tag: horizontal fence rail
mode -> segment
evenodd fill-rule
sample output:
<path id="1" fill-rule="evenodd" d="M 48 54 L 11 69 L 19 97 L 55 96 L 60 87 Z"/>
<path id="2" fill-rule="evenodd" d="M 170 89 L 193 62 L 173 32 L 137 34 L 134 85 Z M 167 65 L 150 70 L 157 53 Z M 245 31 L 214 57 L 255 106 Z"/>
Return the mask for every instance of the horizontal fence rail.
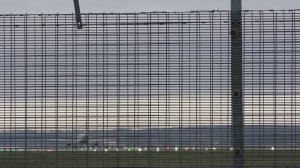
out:
<path id="1" fill-rule="evenodd" d="M 193 11 L 186 12 L 114 13 L 82 14 L 83 29 L 77 29 L 76 16 L 72 14 L 16 14 L 0 15 L 0 167 L 65 167 L 222 167 L 233 167 L 231 83 L 231 11 Z M 298 96 L 298 44 L 300 20 L 300 10 L 272 11 L 242 11 L 242 50 L 243 82 L 244 140 L 244 148 L 243 155 L 245 167 L 297 167 L 299 163 L 299 139 L 297 106 Z"/>

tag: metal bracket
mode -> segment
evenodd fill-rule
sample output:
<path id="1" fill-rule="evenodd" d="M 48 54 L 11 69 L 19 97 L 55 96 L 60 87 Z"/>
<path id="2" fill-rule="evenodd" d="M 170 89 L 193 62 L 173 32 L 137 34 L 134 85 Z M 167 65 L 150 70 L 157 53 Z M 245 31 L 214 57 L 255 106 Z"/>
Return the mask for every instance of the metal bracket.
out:
<path id="1" fill-rule="evenodd" d="M 77 28 L 80 29 L 82 29 L 83 28 L 81 16 L 79 2 L 79 0 L 72 0 L 74 1 L 74 5 L 76 17 Z"/>
<path id="2" fill-rule="evenodd" d="M 233 96 L 232 94 L 233 98 L 240 98 L 241 96 L 241 94 L 240 90 L 235 90 L 232 92 Z"/>
<path id="3" fill-rule="evenodd" d="M 240 148 L 234 148 L 233 151 L 235 156 L 238 157 L 242 155 L 242 152 Z"/>

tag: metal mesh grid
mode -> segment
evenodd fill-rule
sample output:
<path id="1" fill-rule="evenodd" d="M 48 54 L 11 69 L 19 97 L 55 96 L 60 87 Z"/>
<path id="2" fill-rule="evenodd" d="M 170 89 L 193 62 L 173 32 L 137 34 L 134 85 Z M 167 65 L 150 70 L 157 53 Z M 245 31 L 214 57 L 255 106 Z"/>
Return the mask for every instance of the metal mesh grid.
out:
<path id="1" fill-rule="evenodd" d="M 1 112 L 1 147 L 10 152 L 5 161 L 8 167 L 48 167 L 209 167 L 216 165 L 230 164 L 231 158 L 228 153 L 231 141 L 230 122 L 230 76 L 229 12 L 210 12 L 118 14 L 86 14 L 82 16 L 84 23 L 82 30 L 76 30 L 74 15 L 2 15 L 1 20 Z"/>
<path id="2" fill-rule="evenodd" d="M 299 115 L 297 111 L 299 98 L 299 55 L 298 51 L 299 45 L 299 10 L 281 11 L 272 11 L 245 11 L 243 17 L 243 26 L 244 30 L 243 47 L 244 52 L 243 57 L 243 73 L 244 77 L 243 82 L 244 93 L 245 135 L 245 152 L 249 157 L 246 166 L 251 166 L 264 165 L 268 167 L 298 167 L 299 163 Z"/>
<path id="3" fill-rule="evenodd" d="M 76 29 L 75 15 L 49 14 L 0 15 L 0 21 L 0 93 L 0 167 L 181 167 L 232 167 L 231 90 L 230 11 L 192 11 L 188 12 L 115 13 L 83 14 L 83 30 Z M 243 11 L 243 89 L 245 130 L 245 167 L 280 167 L 284 166 L 295 167 L 299 164 L 297 118 L 297 43 L 299 18 L 297 9 L 290 11 Z"/>

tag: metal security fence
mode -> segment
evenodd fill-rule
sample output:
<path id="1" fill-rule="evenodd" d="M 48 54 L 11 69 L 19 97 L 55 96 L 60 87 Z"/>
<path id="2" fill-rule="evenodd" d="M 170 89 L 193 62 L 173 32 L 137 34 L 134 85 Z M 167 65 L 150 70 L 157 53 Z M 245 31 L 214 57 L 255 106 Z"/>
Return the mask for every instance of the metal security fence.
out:
<path id="1" fill-rule="evenodd" d="M 0 167 L 127 167 L 230 167 L 234 166 L 255 167 L 297 167 L 299 163 L 299 135 L 297 123 L 298 74 L 297 67 L 299 10 L 290 11 L 242 11 L 242 25 L 241 42 L 243 77 L 240 81 L 243 85 L 242 95 L 243 117 L 244 123 L 239 132 L 232 124 L 232 49 L 232 42 L 235 42 L 230 11 L 155 12 L 147 13 L 118 13 L 82 14 L 83 29 L 77 29 L 75 14 L 12 14 L 0 16 L 0 122 Z M 236 149 L 233 143 L 237 134 L 243 132 L 244 144 L 241 156 L 243 162 L 236 162 Z"/>
<path id="2" fill-rule="evenodd" d="M 300 158 L 299 151 L 299 116 L 298 112 L 299 104 L 299 44 L 299 10 L 279 11 L 245 11 L 243 17 L 244 36 L 243 41 L 243 76 L 244 99 L 245 141 L 245 155 L 249 155 L 246 159 L 246 166 L 266 165 L 269 167 L 298 167 Z"/>

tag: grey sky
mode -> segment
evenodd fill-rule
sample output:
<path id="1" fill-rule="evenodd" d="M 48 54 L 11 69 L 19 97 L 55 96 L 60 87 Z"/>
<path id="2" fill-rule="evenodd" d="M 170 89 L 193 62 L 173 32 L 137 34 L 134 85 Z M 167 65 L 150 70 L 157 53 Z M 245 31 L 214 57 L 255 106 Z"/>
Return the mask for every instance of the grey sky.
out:
<path id="1" fill-rule="evenodd" d="M 230 0 L 80 0 L 81 8 L 81 12 L 129 12 L 152 11 L 176 11 L 199 10 L 222 9 L 230 9 Z M 74 11 L 73 6 L 73 0 L 0 0 L 0 13 L 42 13 L 70 13 Z M 299 8 L 300 4 L 300 0 L 243 0 L 243 9 L 295 9 Z"/>

